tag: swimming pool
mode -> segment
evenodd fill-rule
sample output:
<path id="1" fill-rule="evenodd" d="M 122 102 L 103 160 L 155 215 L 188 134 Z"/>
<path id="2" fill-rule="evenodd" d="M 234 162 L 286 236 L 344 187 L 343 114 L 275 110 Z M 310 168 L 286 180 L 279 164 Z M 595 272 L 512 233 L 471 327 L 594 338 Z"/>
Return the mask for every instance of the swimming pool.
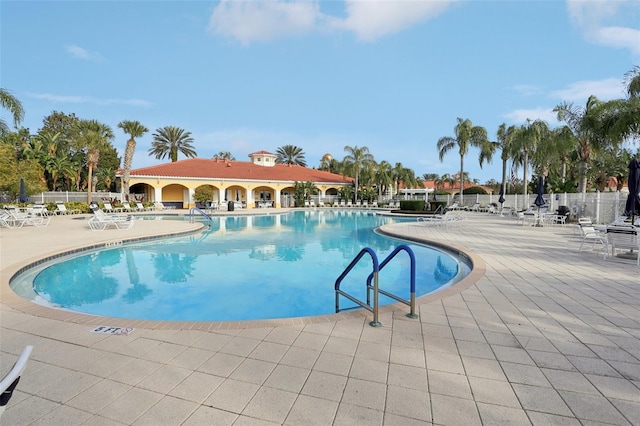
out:
<path id="1" fill-rule="evenodd" d="M 374 228 L 402 220 L 365 211 L 328 209 L 299 211 L 272 215 L 213 217 L 210 230 L 196 235 L 128 244 L 98 251 L 88 251 L 42 264 L 16 277 L 11 286 L 17 293 L 40 304 L 89 314 L 131 319 L 194 321 L 224 321 L 283 318 L 330 314 L 335 312 L 334 282 L 343 270 L 365 246 L 373 249 L 381 261 L 396 247 L 404 242 L 376 234 Z M 468 273 L 468 267 L 444 252 L 416 244 L 408 244 L 416 255 L 416 295 L 428 294 Z M 399 254 L 380 274 L 380 288 L 409 299 L 409 257 Z M 341 288 L 361 299 L 365 299 L 365 281 L 371 270 L 371 259 L 363 259 L 342 283 Z M 381 305 L 395 301 L 381 297 Z M 341 300 L 341 307 L 351 306 L 347 300 Z"/>

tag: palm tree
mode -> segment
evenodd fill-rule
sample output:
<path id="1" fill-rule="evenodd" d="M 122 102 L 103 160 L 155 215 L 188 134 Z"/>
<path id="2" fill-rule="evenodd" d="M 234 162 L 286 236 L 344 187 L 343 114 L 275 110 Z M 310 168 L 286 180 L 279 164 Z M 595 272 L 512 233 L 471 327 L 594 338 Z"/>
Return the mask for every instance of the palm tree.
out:
<path id="1" fill-rule="evenodd" d="M 172 126 L 164 126 L 166 127 L 156 129 L 156 133 L 153 134 L 153 138 L 152 147 L 149 151 L 149 156 L 153 155 L 157 159 L 163 159 L 168 156 L 173 163 L 177 161 L 179 152 L 183 154 L 188 158 L 195 158 L 197 154 L 192 144 L 194 141 L 191 136 L 191 132 L 185 132 L 183 129 Z"/>
<path id="2" fill-rule="evenodd" d="M 378 191 L 378 197 L 381 198 L 383 194 L 387 192 L 388 188 L 393 184 L 392 169 L 393 171 L 392 165 L 388 162 L 383 160 L 378 164 L 376 166 L 375 177 L 375 181 Z"/>
<path id="3" fill-rule="evenodd" d="M 350 167 L 354 174 L 355 180 L 355 201 L 358 200 L 357 194 L 359 185 L 359 175 L 362 168 L 367 164 L 375 161 L 373 155 L 369 153 L 369 149 L 365 146 L 360 148 L 356 146 L 352 147 L 346 145 L 344 149 L 347 154 L 343 160 L 346 165 Z"/>
<path id="4" fill-rule="evenodd" d="M 454 128 L 455 137 L 442 137 L 438 140 L 437 145 L 440 161 L 442 162 L 446 154 L 452 149 L 457 146 L 459 151 L 460 159 L 460 171 L 459 175 L 460 179 L 460 205 L 463 205 L 464 166 L 464 157 L 472 145 L 482 150 L 486 148 L 488 142 L 486 129 L 480 126 L 474 126 L 470 120 L 458 118 L 458 123 Z M 482 159 L 487 156 L 484 150 L 480 157 L 482 166 Z"/>
<path id="5" fill-rule="evenodd" d="M 280 164 L 297 165 L 301 166 L 306 167 L 306 163 L 305 159 L 304 152 L 302 148 L 292 145 L 284 145 L 286 146 L 279 147 L 276 151 L 276 164 Z"/>
<path id="6" fill-rule="evenodd" d="M 511 146 L 512 146 L 516 130 L 515 126 L 510 126 L 507 128 L 505 123 L 501 123 L 497 132 L 497 147 L 501 149 L 502 171 L 501 190 L 503 195 L 506 195 L 507 164 L 512 150 Z"/>
<path id="7" fill-rule="evenodd" d="M 101 123 L 96 120 L 81 120 L 78 124 L 78 140 L 81 146 L 86 150 L 85 159 L 88 169 L 87 187 L 88 191 L 87 202 L 90 204 L 92 200 L 92 193 L 94 189 L 93 178 L 93 171 L 98 165 L 100 158 L 100 149 L 110 142 L 114 138 L 113 133 L 110 127 Z"/>
<path id="8" fill-rule="evenodd" d="M 512 145 L 512 158 L 517 165 L 523 167 L 523 201 L 525 209 L 528 201 L 528 167 L 536 151 L 543 140 L 548 138 L 549 130 L 547 123 L 541 120 L 536 120 L 533 122 L 528 121 L 527 124 L 521 126 L 515 133 Z"/>
<path id="9" fill-rule="evenodd" d="M 215 159 L 224 160 L 233 161 L 237 160 L 235 158 L 230 152 L 226 151 L 220 151 L 220 152 L 214 155 L 213 158 Z"/>
<path id="10" fill-rule="evenodd" d="M 579 163 L 579 170 L 578 193 L 586 193 L 587 181 L 587 169 L 593 155 L 602 149 L 601 141 L 593 136 L 598 127 L 598 122 L 595 118 L 596 112 L 601 103 L 595 96 L 590 96 L 587 101 L 585 107 L 581 107 L 575 106 L 571 103 L 564 102 L 556 106 L 553 111 L 556 112 L 558 120 L 566 123 L 573 134 L 577 154 Z"/>
<path id="11" fill-rule="evenodd" d="M 9 110 L 13 118 L 14 127 L 18 128 L 18 126 L 22 121 L 24 117 L 24 110 L 19 100 L 8 92 L 6 89 L 0 88 L 0 106 L 5 109 Z M 9 132 L 8 126 L 4 120 L 0 118 L 0 136 L 2 136 Z"/>
<path id="12" fill-rule="evenodd" d="M 123 164 L 123 189 L 126 199 L 129 200 L 129 188 L 130 174 L 134 152 L 136 146 L 136 142 L 135 138 L 139 138 L 150 130 L 137 121 L 124 120 L 117 124 L 119 128 L 123 130 L 124 133 L 129 135 L 130 137 L 126 145 Z"/>

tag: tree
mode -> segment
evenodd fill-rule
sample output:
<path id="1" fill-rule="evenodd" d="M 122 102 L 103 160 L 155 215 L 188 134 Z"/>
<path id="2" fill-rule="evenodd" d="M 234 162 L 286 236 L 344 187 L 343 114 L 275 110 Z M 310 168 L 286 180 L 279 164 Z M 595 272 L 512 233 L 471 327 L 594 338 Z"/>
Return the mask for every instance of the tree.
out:
<path id="1" fill-rule="evenodd" d="M 87 202 L 90 204 L 92 200 L 92 192 L 94 191 L 93 170 L 97 167 L 100 160 L 100 153 L 103 148 L 109 145 L 114 136 L 110 127 L 95 120 L 81 120 L 78 127 L 79 133 L 79 141 L 85 152 L 85 158 L 88 169 L 87 187 L 88 191 Z"/>
<path id="2" fill-rule="evenodd" d="M 13 120 L 14 127 L 17 128 L 22 121 L 24 117 L 24 110 L 19 100 L 8 92 L 6 89 L 0 88 L 0 106 L 5 109 L 9 110 L 12 116 Z M 4 120 L 0 118 L 0 136 L 5 134 L 9 132 L 8 126 Z"/>
<path id="3" fill-rule="evenodd" d="M 511 148 L 512 148 L 511 155 L 515 164 L 523 167 L 523 197 L 526 209 L 528 189 L 527 185 L 528 179 L 528 168 L 533 156 L 542 140 L 548 136 L 549 130 L 545 121 L 537 120 L 531 123 L 528 119 L 527 124 L 521 126 L 516 130 Z"/>
<path id="4" fill-rule="evenodd" d="M 516 130 L 515 126 L 511 126 L 507 127 L 505 123 L 502 123 L 499 127 L 497 133 L 497 147 L 501 150 L 502 170 L 502 174 L 500 187 L 503 195 L 506 195 L 507 173 L 507 165 L 508 161 L 511 157 L 512 146 Z"/>
<path id="5" fill-rule="evenodd" d="M 378 191 L 378 197 L 382 197 L 382 194 L 386 193 L 393 183 L 392 171 L 393 171 L 392 165 L 388 162 L 383 160 L 378 164 L 376 165 L 375 178 L 375 183 L 377 187 Z"/>
<path id="6" fill-rule="evenodd" d="M 156 133 L 153 134 L 152 148 L 148 151 L 150 156 L 155 156 L 156 159 L 162 159 L 169 157 L 172 162 L 177 162 L 179 152 L 189 158 L 195 158 L 197 154 L 192 144 L 194 141 L 191 136 L 191 132 L 185 132 L 183 129 L 172 126 L 164 126 L 166 127 L 156 129 Z"/>
<path id="7" fill-rule="evenodd" d="M 229 152 L 227 151 L 220 151 L 220 152 L 214 155 L 213 158 L 215 159 L 232 161 L 236 161 L 235 157 Z"/>
<path id="8" fill-rule="evenodd" d="M 147 128 L 137 121 L 123 120 L 118 125 L 119 128 L 123 130 L 124 133 L 130 135 L 126 145 L 124 157 L 123 172 L 123 189 L 126 199 L 129 199 L 129 188 L 130 174 L 134 152 L 135 151 L 136 143 L 135 138 L 139 138 L 149 131 Z"/>
<path id="9" fill-rule="evenodd" d="M 306 167 L 306 163 L 303 149 L 293 145 L 284 145 L 286 146 L 279 147 L 276 151 L 276 164 L 282 164 L 297 165 L 301 166 Z"/>
<path id="10" fill-rule="evenodd" d="M 347 154 L 344 158 L 344 163 L 353 171 L 355 179 L 355 183 L 356 193 L 355 201 L 357 201 L 357 192 L 359 185 L 358 179 L 361 170 L 365 165 L 374 161 L 373 155 L 369 153 L 369 149 L 366 147 L 362 147 L 360 148 L 356 146 L 352 147 L 346 145 L 344 149 Z"/>
<path id="11" fill-rule="evenodd" d="M 590 96 L 587 101 L 585 107 L 574 106 L 573 104 L 564 102 L 556 106 L 553 111 L 556 113 L 559 121 L 565 122 L 573 134 L 574 141 L 579 163 L 579 170 L 578 193 L 585 193 L 587 186 L 587 174 L 588 166 L 594 154 L 600 151 L 602 147 L 600 143 L 602 140 L 593 136 L 597 129 L 599 124 L 595 117 L 600 101 L 594 96 Z"/>
<path id="12" fill-rule="evenodd" d="M 459 175 L 460 179 L 460 204 L 463 205 L 464 171 L 464 158 L 471 146 L 486 150 L 488 140 L 486 129 L 479 126 L 474 126 L 470 120 L 458 118 L 458 123 L 454 128 L 455 137 L 442 137 L 438 140 L 437 145 L 440 161 L 442 162 L 446 154 L 457 145 L 460 157 L 460 171 Z M 480 157 L 481 161 L 480 165 L 482 166 L 482 158 L 486 157 L 484 150 Z"/>

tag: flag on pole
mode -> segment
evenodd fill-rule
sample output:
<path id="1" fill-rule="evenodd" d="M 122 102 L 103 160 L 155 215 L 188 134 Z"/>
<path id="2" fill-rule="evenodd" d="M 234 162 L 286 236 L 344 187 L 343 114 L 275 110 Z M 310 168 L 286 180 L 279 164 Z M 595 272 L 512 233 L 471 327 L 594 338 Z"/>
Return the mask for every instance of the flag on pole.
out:
<path id="1" fill-rule="evenodd" d="M 512 168 L 511 173 L 511 185 L 514 186 L 515 186 L 517 181 L 516 176 Z"/>

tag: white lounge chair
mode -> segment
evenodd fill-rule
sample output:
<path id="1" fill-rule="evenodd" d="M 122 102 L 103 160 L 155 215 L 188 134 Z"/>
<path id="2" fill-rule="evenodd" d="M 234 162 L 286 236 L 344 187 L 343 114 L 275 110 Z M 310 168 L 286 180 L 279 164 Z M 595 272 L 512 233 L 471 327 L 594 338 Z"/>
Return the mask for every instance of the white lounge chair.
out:
<path id="1" fill-rule="evenodd" d="M 153 210 L 153 207 L 145 207 L 142 202 L 137 202 L 135 203 L 138 211 L 148 211 Z"/>
<path id="2" fill-rule="evenodd" d="M 24 219 L 18 219 L 12 215 L 9 211 L 3 209 L 0 212 L 0 226 L 8 228 L 21 228 L 24 224 Z"/>
<path id="3" fill-rule="evenodd" d="M 57 209 L 54 212 L 54 214 L 59 215 L 78 214 L 82 212 L 78 209 L 70 209 L 72 210 L 67 209 L 65 204 L 62 201 L 56 202 Z"/>
<path id="4" fill-rule="evenodd" d="M 21 354 L 11 369 L 0 382 L 0 417 L 5 409 L 27 365 L 27 363 L 33 349 L 33 345 L 28 345 L 23 350 Z"/>
<path id="5" fill-rule="evenodd" d="M 4 208 L 12 217 L 12 221 L 15 223 L 21 222 L 25 225 L 29 225 L 39 227 L 48 225 L 51 218 L 46 212 L 46 210 L 39 207 L 36 208 L 32 207 L 24 209 L 20 209 L 12 206 L 8 206 Z"/>
<path id="6" fill-rule="evenodd" d="M 133 226 L 134 222 L 133 216 L 129 215 L 107 214 L 95 205 L 89 206 L 95 215 L 88 220 L 88 225 L 92 231 L 102 231 L 110 227 L 120 230 L 124 230 L 129 229 Z"/>
<path id="7" fill-rule="evenodd" d="M 104 201 L 103 204 L 103 210 L 108 213 L 121 212 L 123 211 L 123 207 L 113 207 L 111 203 L 108 201 Z"/>
<path id="8" fill-rule="evenodd" d="M 154 206 L 155 210 L 160 210 L 160 211 L 164 210 L 168 210 L 175 209 L 175 207 L 173 206 L 166 206 L 161 202 L 154 202 Z"/>
<path id="9" fill-rule="evenodd" d="M 603 232 L 598 231 L 593 225 L 585 225 L 580 228 L 582 237 L 582 241 L 578 250 L 581 251 L 586 241 L 592 242 L 592 246 L 591 249 L 594 250 L 599 243 L 599 249 L 604 249 L 605 259 L 608 254 L 608 242 L 606 236 Z"/>

